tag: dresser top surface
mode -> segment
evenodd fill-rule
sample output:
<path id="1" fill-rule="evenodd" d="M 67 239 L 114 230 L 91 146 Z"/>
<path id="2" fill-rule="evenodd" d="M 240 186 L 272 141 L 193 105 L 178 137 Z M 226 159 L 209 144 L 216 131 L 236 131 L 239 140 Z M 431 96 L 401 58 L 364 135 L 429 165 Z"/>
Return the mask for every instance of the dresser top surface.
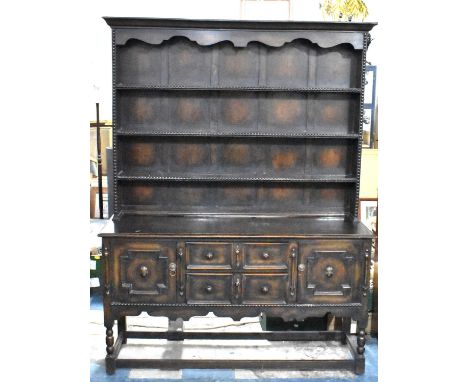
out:
<path id="1" fill-rule="evenodd" d="M 333 22 L 311 21 L 285 21 L 281 20 L 277 21 L 251 20 L 220 20 L 167 18 L 121 17 L 107 17 L 103 17 L 109 26 L 116 28 L 135 27 L 184 28 L 203 28 L 226 29 L 241 29 L 264 30 L 272 29 L 291 30 L 296 30 L 300 29 L 305 30 L 362 31 L 369 31 L 378 23 L 372 22 Z"/>
<path id="2" fill-rule="evenodd" d="M 138 237 L 142 236 L 215 237 L 244 237 L 287 238 L 319 238 L 323 237 L 352 238 L 373 238 L 372 232 L 361 222 L 341 218 L 309 217 L 284 217 L 224 216 L 220 215 L 206 216 L 156 216 L 141 214 L 129 214 L 123 213 L 119 220 L 120 233 L 111 220 L 99 236 L 133 236 Z"/>

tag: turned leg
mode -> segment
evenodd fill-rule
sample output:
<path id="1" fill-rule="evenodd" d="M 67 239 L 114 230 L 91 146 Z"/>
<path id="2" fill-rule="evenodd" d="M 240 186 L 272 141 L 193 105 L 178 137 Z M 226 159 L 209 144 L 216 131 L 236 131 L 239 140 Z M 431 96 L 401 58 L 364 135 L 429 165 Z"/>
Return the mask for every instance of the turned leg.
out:
<path id="1" fill-rule="evenodd" d="M 126 330 L 127 332 L 127 327 L 126 316 L 124 316 L 118 319 L 118 334 L 119 336 L 122 332 L 123 337 L 122 340 L 122 344 L 126 344 L 127 342 L 127 341 L 125 334 Z"/>
<path id="2" fill-rule="evenodd" d="M 110 375 L 110 374 L 114 374 L 115 370 L 114 344 L 114 340 L 112 326 L 106 326 L 106 351 L 107 353 L 105 361 L 106 365 L 106 373 Z"/>
<path id="3" fill-rule="evenodd" d="M 366 341 L 365 336 L 365 332 L 364 328 L 360 328 L 358 329 L 357 338 L 357 350 L 358 354 L 362 355 L 364 353 L 365 349 L 365 345 Z"/>
<path id="4" fill-rule="evenodd" d="M 356 334 L 357 339 L 356 343 L 351 345 L 354 356 L 355 362 L 355 373 L 359 375 L 365 373 L 365 358 L 364 354 L 365 348 L 365 325 L 362 325 L 358 320 L 357 332 L 357 336 Z"/>

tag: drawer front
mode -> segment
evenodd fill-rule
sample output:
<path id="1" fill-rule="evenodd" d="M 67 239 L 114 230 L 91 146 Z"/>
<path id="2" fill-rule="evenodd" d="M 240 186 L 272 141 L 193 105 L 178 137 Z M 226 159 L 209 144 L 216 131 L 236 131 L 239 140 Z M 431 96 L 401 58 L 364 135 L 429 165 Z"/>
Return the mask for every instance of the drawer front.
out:
<path id="1" fill-rule="evenodd" d="M 218 274 L 220 273 L 212 274 L 207 273 L 193 274 L 189 273 L 187 276 L 187 303 L 192 304 L 209 304 L 218 303 L 227 304 L 231 303 L 232 279 L 232 274 Z"/>
<path id="2" fill-rule="evenodd" d="M 244 274 L 242 277 L 242 303 L 247 304 L 269 303 L 280 304 L 285 304 L 287 297 L 287 288 L 288 278 L 287 274 Z"/>
<path id="3" fill-rule="evenodd" d="M 362 270 L 363 270 L 362 257 L 359 253 L 363 242 L 346 240 L 318 240 L 301 246 L 298 269 L 298 303 L 341 303 L 355 301 L 359 301 L 358 288 L 363 279 Z"/>
<path id="4" fill-rule="evenodd" d="M 226 269 L 228 270 L 232 268 L 231 264 L 232 252 L 232 244 L 228 243 L 193 242 L 186 243 L 187 255 L 187 269 Z"/>
<path id="5" fill-rule="evenodd" d="M 147 241 L 129 242 L 118 241 L 112 244 L 111 258 L 106 266 L 109 271 L 111 283 L 114 287 L 114 294 L 117 294 L 119 299 L 135 302 L 171 302 L 175 301 L 176 280 L 176 273 L 175 252 L 173 243 L 163 243 Z"/>
<path id="6" fill-rule="evenodd" d="M 260 269 L 264 268 L 271 269 L 282 269 L 286 270 L 288 267 L 287 263 L 288 255 L 288 243 L 246 243 L 244 246 L 244 269 Z"/>

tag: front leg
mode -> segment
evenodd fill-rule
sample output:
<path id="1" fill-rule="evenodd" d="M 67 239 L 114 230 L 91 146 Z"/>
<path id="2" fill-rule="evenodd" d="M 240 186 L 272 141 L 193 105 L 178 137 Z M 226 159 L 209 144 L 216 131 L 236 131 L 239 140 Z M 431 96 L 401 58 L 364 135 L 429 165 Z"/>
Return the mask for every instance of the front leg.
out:
<path id="1" fill-rule="evenodd" d="M 357 334 L 357 350 L 358 354 L 364 354 L 365 348 L 366 339 L 365 338 L 365 332 L 364 327 L 359 327 Z"/>
<path id="2" fill-rule="evenodd" d="M 116 366 L 115 367 L 114 346 L 114 341 L 112 325 L 108 325 L 110 326 L 106 326 L 106 350 L 107 354 L 105 359 L 106 369 L 106 373 L 109 375 L 114 374 Z"/>
<path id="3" fill-rule="evenodd" d="M 364 354 L 365 348 L 365 326 L 359 320 L 358 322 L 356 340 L 356 342 L 349 342 L 352 351 L 354 355 L 355 363 L 355 373 L 359 375 L 364 373 L 365 369 L 365 358 Z M 350 337 L 347 338 L 351 341 Z"/>

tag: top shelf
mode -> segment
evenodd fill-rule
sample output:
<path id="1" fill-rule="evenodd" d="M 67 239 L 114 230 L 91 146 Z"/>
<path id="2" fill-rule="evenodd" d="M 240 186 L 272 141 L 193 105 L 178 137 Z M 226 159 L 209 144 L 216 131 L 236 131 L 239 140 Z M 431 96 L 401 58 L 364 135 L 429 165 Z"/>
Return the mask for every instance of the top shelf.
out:
<path id="1" fill-rule="evenodd" d="M 369 31 L 378 24 L 374 22 L 341 22 L 307 21 L 257 20 L 199 19 L 161 18 L 131 17 L 113 17 L 105 16 L 103 18 L 109 26 L 118 28 L 123 27 L 148 27 L 171 28 L 193 28 L 204 29 L 208 28 L 223 29 L 233 29 L 268 30 L 274 29 L 281 30 L 296 30 L 300 29 L 309 30 L 342 31 Z"/>
<path id="2" fill-rule="evenodd" d="M 360 88 L 338 88 L 316 87 L 272 87 L 258 86 L 254 87 L 250 86 L 214 86 L 208 87 L 192 86 L 170 85 L 125 85 L 119 84 L 115 86 L 115 90 L 151 90 L 178 91 L 242 91 L 265 92 L 290 92 L 313 93 L 345 93 L 360 94 L 363 90 Z"/>

